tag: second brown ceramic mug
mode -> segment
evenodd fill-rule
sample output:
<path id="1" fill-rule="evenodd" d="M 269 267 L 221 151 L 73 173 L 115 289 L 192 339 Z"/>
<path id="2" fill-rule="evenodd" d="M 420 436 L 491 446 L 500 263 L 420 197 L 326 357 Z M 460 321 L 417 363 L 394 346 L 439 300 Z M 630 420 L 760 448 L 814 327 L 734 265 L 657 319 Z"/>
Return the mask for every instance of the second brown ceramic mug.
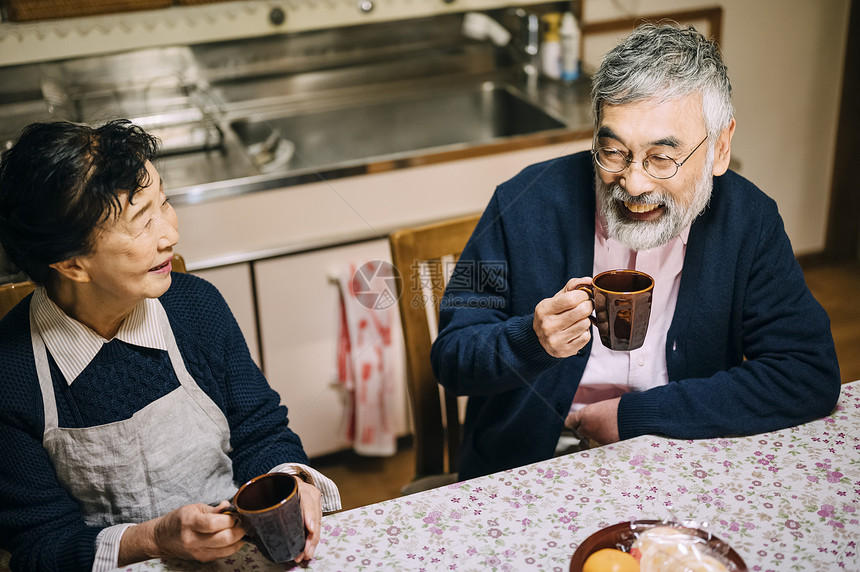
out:
<path id="1" fill-rule="evenodd" d="M 611 350 L 622 351 L 636 350 L 643 345 L 647 332 L 650 315 L 654 281 L 652 277 L 640 271 L 623 269 L 617 269 L 600 273 L 592 279 L 592 285 L 581 285 L 576 288 L 588 292 L 594 304 L 595 312 L 591 319 L 598 331 L 602 344 Z"/>

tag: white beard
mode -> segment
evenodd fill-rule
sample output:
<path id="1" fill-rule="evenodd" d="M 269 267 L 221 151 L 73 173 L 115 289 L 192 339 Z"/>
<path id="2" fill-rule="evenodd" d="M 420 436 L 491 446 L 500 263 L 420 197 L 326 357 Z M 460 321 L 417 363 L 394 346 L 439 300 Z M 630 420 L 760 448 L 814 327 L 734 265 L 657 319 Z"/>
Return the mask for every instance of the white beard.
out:
<path id="1" fill-rule="evenodd" d="M 695 187 L 691 203 L 686 208 L 678 205 L 673 196 L 667 193 L 649 193 L 635 197 L 630 195 L 616 183 L 608 185 L 595 172 L 598 207 L 606 220 L 608 236 L 615 239 L 635 251 L 642 251 L 662 246 L 681 233 L 708 205 L 713 187 L 713 147 L 709 146 L 706 160 Z M 660 217 L 652 221 L 640 221 L 628 219 L 622 211 L 624 207 L 622 201 L 637 204 L 663 204 L 664 212 Z"/>

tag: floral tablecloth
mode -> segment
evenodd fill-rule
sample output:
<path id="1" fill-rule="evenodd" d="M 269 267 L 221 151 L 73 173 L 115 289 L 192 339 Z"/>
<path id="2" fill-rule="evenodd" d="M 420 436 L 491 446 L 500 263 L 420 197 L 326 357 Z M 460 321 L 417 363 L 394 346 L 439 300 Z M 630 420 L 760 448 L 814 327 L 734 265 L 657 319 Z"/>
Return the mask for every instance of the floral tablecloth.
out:
<path id="1" fill-rule="evenodd" d="M 663 518 L 697 523 L 728 543 L 742 556 L 750 570 L 860 571 L 860 382 L 844 385 L 838 408 L 831 416 L 788 430 L 742 438 L 686 441 L 647 436 L 324 517 L 322 539 L 308 571 L 387 570 L 548 570 L 567 571 L 572 553 L 583 540 L 599 529 L 625 520 Z M 125 570 L 211 570 L 284 569 L 268 564 L 248 545 L 231 558 L 204 567 L 150 560 Z"/>

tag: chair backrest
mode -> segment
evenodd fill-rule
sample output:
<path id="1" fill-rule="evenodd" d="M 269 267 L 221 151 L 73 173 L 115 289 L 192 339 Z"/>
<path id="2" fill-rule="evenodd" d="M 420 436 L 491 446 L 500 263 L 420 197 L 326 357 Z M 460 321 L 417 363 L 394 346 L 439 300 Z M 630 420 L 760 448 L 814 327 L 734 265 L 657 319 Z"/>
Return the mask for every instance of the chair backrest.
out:
<path id="1" fill-rule="evenodd" d="M 452 269 L 477 223 L 479 214 L 445 221 L 416 228 L 402 229 L 391 234 L 389 238 L 393 262 L 403 278 L 399 286 L 399 305 L 406 349 L 407 382 L 415 430 L 416 478 L 456 471 L 459 462 L 460 438 L 459 410 L 456 397 L 443 390 L 445 410 L 443 419 L 441 390 L 434 376 L 430 360 L 430 349 L 436 335 L 439 304 Z M 445 445 L 447 441 L 447 471 L 445 465 Z"/>
<path id="2" fill-rule="evenodd" d="M 35 289 L 34 283 L 28 281 L 20 282 L 8 283 L 0 285 L 0 319 L 24 298 Z"/>
<path id="3" fill-rule="evenodd" d="M 186 264 L 183 257 L 178 254 L 174 254 L 172 261 L 172 271 L 180 273 L 187 273 Z"/>
<path id="4" fill-rule="evenodd" d="M 35 289 L 35 285 L 29 281 L 9 283 L 0 285 L 0 319 L 24 298 Z M 175 272 L 187 273 L 185 262 L 181 255 L 175 254 L 172 263 L 172 270 Z"/>

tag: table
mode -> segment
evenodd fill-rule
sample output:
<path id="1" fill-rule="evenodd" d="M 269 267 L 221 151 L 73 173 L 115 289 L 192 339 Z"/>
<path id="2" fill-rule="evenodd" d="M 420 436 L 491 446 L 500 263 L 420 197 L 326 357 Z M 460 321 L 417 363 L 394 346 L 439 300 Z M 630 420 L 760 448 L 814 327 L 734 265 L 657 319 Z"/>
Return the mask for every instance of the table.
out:
<path id="1" fill-rule="evenodd" d="M 583 540 L 599 529 L 625 520 L 663 518 L 699 523 L 730 544 L 743 557 L 750 570 L 860 571 L 860 381 L 844 385 L 837 409 L 828 417 L 786 430 L 747 437 L 704 440 L 682 440 L 646 436 L 331 515 L 323 518 L 322 539 L 308 571 L 414 570 L 542 570 L 567 571 L 572 553 Z M 284 570 L 265 561 L 250 544 L 232 557 L 208 565 L 150 560 L 122 570 Z"/>

